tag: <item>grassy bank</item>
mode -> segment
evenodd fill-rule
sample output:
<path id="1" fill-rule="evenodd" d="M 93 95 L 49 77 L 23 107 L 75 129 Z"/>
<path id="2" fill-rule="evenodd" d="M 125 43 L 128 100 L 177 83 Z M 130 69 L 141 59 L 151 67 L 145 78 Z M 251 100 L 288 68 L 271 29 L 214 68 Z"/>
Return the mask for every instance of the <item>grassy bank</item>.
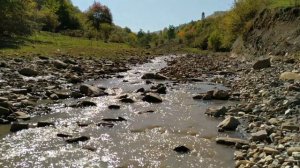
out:
<path id="1" fill-rule="evenodd" d="M 0 44 L 0 56 L 32 56 L 36 55 L 53 56 L 58 56 L 62 55 L 71 56 L 88 56 L 114 59 L 121 58 L 124 56 L 140 56 L 144 55 L 149 54 L 149 51 L 141 48 L 137 48 L 121 43 L 106 43 L 102 41 L 91 40 L 84 38 L 78 38 L 52 33 L 44 32 L 40 32 L 42 33 L 37 33 L 29 37 L 20 39 L 16 39 L 9 41 L 2 41 Z"/>

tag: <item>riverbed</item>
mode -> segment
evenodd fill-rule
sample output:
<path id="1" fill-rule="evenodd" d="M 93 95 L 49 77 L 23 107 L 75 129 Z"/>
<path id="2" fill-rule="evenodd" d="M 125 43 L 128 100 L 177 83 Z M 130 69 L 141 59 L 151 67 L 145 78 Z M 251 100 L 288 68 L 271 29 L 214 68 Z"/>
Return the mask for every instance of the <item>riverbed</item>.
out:
<path id="1" fill-rule="evenodd" d="M 113 167 L 180 167 L 227 168 L 234 167 L 233 154 L 233 149 L 217 145 L 214 140 L 218 135 L 217 126 L 220 120 L 208 117 L 204 114 L 207 108 L 233 104 L 227 101 L 197 101 L 192 99 L 193 94 L 205 92 L 212 89 L 218 88 L 227 89 L 220 85 L 200 82 L 188 83 L 179 83 L 171 81 L 160 81 L 152 80 L 152 84 L 148 84 L 140 78 L 145 73 L 150 72 L 154 73 L 167 66 L 167 61 L 175 56 L 165 56 L 155 58 L 147 63 L 132 67 L 129 71 L 117 74 L 114 78 L 91 81 L 86 81 L 86 83 L 111 89 L 111 94 L 103 97 L 75 99 L 68 99 L 50 106 L 51 112 L 46 115 L 33 117 L 28 123 L 35 123 L 39 121 L 50 121 L 55 122 L 55 127 L 34 128 L 14 133 L 8 133 L 9 126 L 1 126 L 2 139 L 0 141 L 0 167 Z M 146 103 L 140 99 L 140 94 L 135 91 L 141 88 L 148 89 L 152 86 L 163 82 L 167 87 L 167 94 L 161 96 L 164 102 L 157 104 Z M 63 138 L 56 137 L 58 133 L 71 134 L 75 136 L 85 135 L 91 137 L 88 141 L 75 144 L 67 144 Z M 124 117 L 127 122 L 117 122 L 113 128 L 100 127 L 96 125 L 104 118 L 117 118 Z M 67 107 L 71 104 L 80 100 L 87 100 L 97 103 L 96 107 L 76 108 Z M 135 98 L 136 102 L 132 104 L 120 103 L 117 97 L 124 93 L 129 93 Z M 172 150 L 181 145 L 188 147 L 192 152 L 185 154 L 179 154 Z M 113 104 L 118 104 L 121 108 L 117 110 L 112 110 L 107 107 Z"/>

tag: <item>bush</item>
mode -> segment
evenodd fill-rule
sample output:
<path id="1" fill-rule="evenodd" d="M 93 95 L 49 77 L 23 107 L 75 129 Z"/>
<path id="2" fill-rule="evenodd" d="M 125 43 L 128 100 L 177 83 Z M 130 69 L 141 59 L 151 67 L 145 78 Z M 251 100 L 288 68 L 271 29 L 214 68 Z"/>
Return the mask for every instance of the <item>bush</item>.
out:
<path id="1" fill-rule="evenodd" d="M 221 44 L 222 46 L 221 39 L 221 34 L 217 31 L 213 31 L 215 32 L 211 33 L 208 39 L 208 48 L 213 50 L 216 51 L 220 51 L 221 49 Z"/>

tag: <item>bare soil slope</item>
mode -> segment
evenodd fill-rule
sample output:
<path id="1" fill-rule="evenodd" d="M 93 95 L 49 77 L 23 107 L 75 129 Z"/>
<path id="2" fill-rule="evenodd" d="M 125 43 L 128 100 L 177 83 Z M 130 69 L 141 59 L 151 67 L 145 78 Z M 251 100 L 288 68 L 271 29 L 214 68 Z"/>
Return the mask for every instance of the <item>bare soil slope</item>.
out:
<path id="1" fill-rule="evenodd" d="M 253 23 L 253 26 L 244 35 L 244 36 L 237 39 L 233 47 L 233 52 L 239 54 L 244 54 L 259 55 L 257 56 L 269 54 L 274 55 L 283 55 L 296 53 L 300 53 L 300 7 L 297 8 L 271 9 L 266 9 L 261 12 L 256 18 Z"/>

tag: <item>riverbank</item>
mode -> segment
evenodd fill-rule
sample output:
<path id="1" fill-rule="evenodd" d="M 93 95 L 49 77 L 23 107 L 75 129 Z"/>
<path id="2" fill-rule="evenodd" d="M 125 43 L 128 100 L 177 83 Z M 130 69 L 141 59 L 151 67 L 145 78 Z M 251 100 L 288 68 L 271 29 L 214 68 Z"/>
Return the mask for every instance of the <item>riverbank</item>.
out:
<path id="1" fill-rule="evenodd" d="M 242 101 L 237 106 L 225 107 L 208 111 L 207 114 L 215 113 L 222 113 L 226 119 L 219 126 L 219 132 L 234 130 L 239 124 L 238 130 L 245 133 L 245 139 L 233 139 L 221 137 L 216 139 L 217 143 L 234 145 L 236 149 L 235 155 L 236 167 L 291 167 L 299 165 L 300 146 L 299 141 L 300 137 L 299 130 L 299 119 L 300 119 L 298 106 L 300 101 L 299 96 L 300 87 L 298 82 L 299 78 L 299 59 L 291 57 L 279 57 L 279 56 L 257 61 L 257 58 L 242 59 L 240 58 L 234 58 L 224 55 L 212 55 L 208 56 L 196 55 L 188 55 L 181 57 L 169 62 L 169 66 L 161 71 L 161 73 L 173 79 L 184 83 L 188 81 L 208 81 L 214 83 L 221 83 L 230 88 L 231 90 L 227 99 L 238 99 Z M 206 92 L 202 93 L 196 93 L 194 98 L 207 100 L 210 96 L 211 92 Z M 219 117 L 221 115 L 213 115 Z"/>

